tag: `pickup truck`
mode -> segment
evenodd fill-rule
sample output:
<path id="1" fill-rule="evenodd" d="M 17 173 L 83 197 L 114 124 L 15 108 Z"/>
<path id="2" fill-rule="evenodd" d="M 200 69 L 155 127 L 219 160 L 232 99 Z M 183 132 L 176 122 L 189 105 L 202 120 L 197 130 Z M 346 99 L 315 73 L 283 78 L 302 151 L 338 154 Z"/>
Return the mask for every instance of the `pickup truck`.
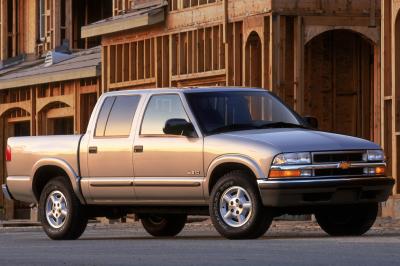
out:
<path id="1" fill-rule="evenodd" d="M 154 236 L 175 236 L 184 228 L 188 215 L 210 215 L 213 225 L 222 236 L 231 239 L 251 239 L 260 237 L 267 231 L 274 217 L 286 214 L 314 214 L 321 228 L 330 235 L 361 235 L 368 231 L 377 217 L 379 202 L 387 201 L 395 181 L 385 175 L 385 154 L 377 144 L 360 138 L 318 131 L 316 118 L 302 117 L 288 107 L 272 93 L 262 89 L 244 88 L 190 88 L 185 89 L 157 89 L 110 92 L 102 95 L 95 106 L 85 135 L 18 137 L 8 139 L 6 154 L 7 177 L 2 189 L 7 198 L 38 204 L 38 214 L 44 230 L 51 239 L 77 239 L 82 235 L 90 218 L 99 217 L 120 218 L 132 213 L 140 220 L 148 233 Z"/>

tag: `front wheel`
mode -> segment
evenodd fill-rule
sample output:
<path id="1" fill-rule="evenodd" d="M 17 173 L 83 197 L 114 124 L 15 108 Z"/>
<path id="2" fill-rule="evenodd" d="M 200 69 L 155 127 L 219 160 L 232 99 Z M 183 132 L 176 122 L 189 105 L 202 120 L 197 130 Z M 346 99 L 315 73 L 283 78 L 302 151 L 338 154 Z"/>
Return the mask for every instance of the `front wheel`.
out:
<path id="1" fill-rule="evenodd" d="M 87 226 L 88 220 L 85 210 L 74 193 L 72 188 L 68 181 L 67 181 L 62 177 L 58 177 L 49 181 L 45 186 L 41 194 L 39 204 L 39 216 L 45 233 L 53 240 L 71 240 L 79 238 L 82 234 Z"/>
<path id="2" fill-rule="evenodd" d="M 316 219 L 321 228 L 327 233 L 332 236 L 358 236 L 362 235 L 368 231 L 372 226 L 377 218 L 378 210 L 378 203 L 371 203 L 371 204 L 339 206 L 330 207 L 317 212 L 315 214 Z"/>
<path id="3" fill-rule="evenodd" d="M 181 232 L 185 225 L 187 220 L 187 214 L 171 214 L 159 215 L 153 214 L 151 215 L 146 215 L 141 218 L 141 222 L 146 231 L 153 236 L 158 237 L 170 237 L 175 236 Z"/>
<path id="4" fill-rule="evenodd" d="M 230 239 L 252 239 L 260 237 L 267 231 L 273 219 L 273 215 L 263 206 L 258 189 L 251 176 L 243 171 L 233 171 L 223 176 L 216 184 L 213 188 L 210 199 L 210 215 L 214 226 L 219 233 L 223 236 Z"/>

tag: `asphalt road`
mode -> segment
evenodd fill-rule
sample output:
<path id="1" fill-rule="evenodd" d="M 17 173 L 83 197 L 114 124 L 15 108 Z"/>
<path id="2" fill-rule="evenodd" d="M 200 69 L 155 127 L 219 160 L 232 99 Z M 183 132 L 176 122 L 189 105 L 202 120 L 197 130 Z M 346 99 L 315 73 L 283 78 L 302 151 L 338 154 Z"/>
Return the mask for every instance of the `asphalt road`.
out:
<path id="1" fill-rule="evenodd" d="M 211 225 L 189 225 L 177 238 L 167 239 L 158 239 L 148 236 L 139 225 L 124 225 L 90 226 L 80 240 L 72 241 L 50 241 L 39 228 L 9 229 L 0 231 L 0 265 L 141 265 L 243 265 L 247 266 L 281 264 L 294 265 L 400 265 L 400 230 L 387 230 L 375 229 L 363 237 L 332 238 L 327 236 L 314 225 L 297 226 L 295 221 L 281 226 L 275 224 L 264 237 L 257 240 L 235 241 L 223 239 L 215 232 Z"/>

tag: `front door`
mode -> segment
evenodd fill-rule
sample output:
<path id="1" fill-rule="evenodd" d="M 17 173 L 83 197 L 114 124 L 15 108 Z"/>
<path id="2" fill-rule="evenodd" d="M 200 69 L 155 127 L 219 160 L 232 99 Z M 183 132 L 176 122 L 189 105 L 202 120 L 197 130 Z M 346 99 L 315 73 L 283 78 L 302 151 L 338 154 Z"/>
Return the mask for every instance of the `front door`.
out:
<path id="1" fill-rule="evenodd" d="M 160 94 L 151 96 L 148 101 L 147 106 L 143 115 L 141 126 L 135 139 L 135 151 L 133 160 L 135 169 L 135 191 L 139 201 L 174 203 L 178 204 L 188 202 L 192 203 L 196 201 L 201 202 L 203 199 L 202 182 L 204 177 L 203 162 L 203 141 L 202 137 L 191 137 L 171 135 L 165 134 L 163 129 L 167 120 L 172 119 L 184 119 L 189 122 L 189 117 L 183 105 L 182 100 L 178 94 Z"/>
<path id="2" fill-rule="evenodd" d="M 112 201 L 113 204 L 120 203 L 129 203 L 135 200 L 133 184 L 133 143 L 134 135 L 131 131 L 140 97 L 136 95 L 119 96 L 107 97 L 104 101 L 100 110 L 94 133 L 90 137 L 88 147 L 88 164 L 89 188 L 91 199 L 97 203 L 106 203 Z"/>

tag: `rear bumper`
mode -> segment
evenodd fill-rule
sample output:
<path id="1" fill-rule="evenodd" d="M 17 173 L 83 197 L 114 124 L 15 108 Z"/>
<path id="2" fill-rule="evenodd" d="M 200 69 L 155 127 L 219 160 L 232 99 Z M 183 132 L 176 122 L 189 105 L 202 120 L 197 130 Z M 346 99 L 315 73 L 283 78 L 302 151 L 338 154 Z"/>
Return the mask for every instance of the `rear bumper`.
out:
<path id="1" fill-rule="evenodd" d="M 372 202 L 382 202 L 387 200 L 392 191 L 394 183 L 394 179 L 387 177 L 361 177 L 357 178 L 353 177 L 352 178 L 320 179 L 286 180 L 258 180 L 258 185 L 261 193 L 262 201 L 265 206 L 276 207 L 300 207 L 325 205 L 354 204 Z"/>
<path id="2" fill-rule="evenodd" d="M 8 186 L 5 184 L 3 184 L 2 187 L 2 191 L 4 196 L 9 200 L 14 200 L 14 199 L 8 189 Z"/>

